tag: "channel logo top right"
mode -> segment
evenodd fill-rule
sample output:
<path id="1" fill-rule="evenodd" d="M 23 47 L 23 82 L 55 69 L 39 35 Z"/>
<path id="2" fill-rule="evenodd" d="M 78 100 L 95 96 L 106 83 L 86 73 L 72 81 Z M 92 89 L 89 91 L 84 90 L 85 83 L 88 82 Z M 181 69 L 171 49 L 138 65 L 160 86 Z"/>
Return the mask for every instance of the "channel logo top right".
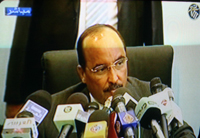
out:
<path id="1" fill-rule="evenodd" d="M 193 19 L 195 20 L 196 19 L 199 17 L 199 11 L 200 13 L 199 8 L 200 7 L 196 4 L 191 4 L 189 7 L 188 12 L 189 16 Z"/>

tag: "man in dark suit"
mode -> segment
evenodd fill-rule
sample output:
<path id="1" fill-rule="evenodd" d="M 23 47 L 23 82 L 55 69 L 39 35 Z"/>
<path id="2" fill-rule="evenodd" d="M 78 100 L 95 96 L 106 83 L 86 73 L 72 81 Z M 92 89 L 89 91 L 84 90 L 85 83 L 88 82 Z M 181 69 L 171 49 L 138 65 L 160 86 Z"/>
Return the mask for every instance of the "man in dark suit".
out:
<path id="1" fill-rule="evenodd" d="M 51 50 L 74 49 L 76 40 L 78 33 L 80 13 L 80 0 L 20 0 L 19 7 L 32 7 L 32 17 L 18 17 L 11 50 L 8 68 L 5 97 L 4 100 L 7 104 L 6 117 L 13 117 L 20 107 L 28 95 L 37 90 L 42 88 L 42 81 L 43 71 L 41 65 L 41 59 L 43 52 Z M 154 45 L 163 44 L 162 17 L 161 1 L 145 1 L 123 0 L 118 0 L 117 3 L 118 8 L 117 19 L 118 17 L 117 29 L 122 35 L 126 42 L 127 46 L 136 46 L 145 44 L 148 45 Z"/>
<path id="2" fill-rule="evenodd" d="M 56 109 L 57 105 L 66 103 L 69 96 L 74 93 L 81 92 L 85 94 L 88 98 L 90 102 L 94 101 L 98 103 L 102 107 L 107 98 L 115 93 L 116 89 L 120 87 L 125 87 L 129 89 L 131 93 L 129 94 L 137 100 L 145 96 L 151 96 L 149 82 L 141 81 L 136 78 L 128 76 L 127 71 L 127 64 L 128 60 L 126 54 L 126 46 L 122 37 L 118 31 L 111 26 L 107 25 L 98 24 L 91 27 L 86 30 L 80 37 L 78 41 L 78 45 L 77 49 L 79 66 L 77 66 L 77 70 L 82 82 L 81 82 L 62 91 L 52 95 L 52 107 L 50 111 L 47 116 L 39 127 L 39 137 L 53 138 L 58 137 L 59 133 L 57 129 L 54 124 L 53 119 Z M 181 138 L 182 137 L 195 138 L 192 128 L 185 123 L 183 126 L 176 130 L 174 130 L 169 134 L 173 137 Z M 153 138 L 152 130 L 142 129 L 142 138 Z"/>

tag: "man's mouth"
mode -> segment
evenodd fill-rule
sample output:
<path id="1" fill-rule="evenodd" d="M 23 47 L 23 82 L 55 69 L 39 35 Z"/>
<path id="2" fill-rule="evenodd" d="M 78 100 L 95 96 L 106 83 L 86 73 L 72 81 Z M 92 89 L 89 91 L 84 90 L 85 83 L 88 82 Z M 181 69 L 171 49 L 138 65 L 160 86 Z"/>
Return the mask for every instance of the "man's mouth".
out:
<path id="1" fill-rule="evenodd" d="M 113 94 L 116 90 L 118 88 L 123 87 L 123 85 L 121 84 L 111 84 L 108 88 L 103 91 L 105 92 L 109 92 Z"/>

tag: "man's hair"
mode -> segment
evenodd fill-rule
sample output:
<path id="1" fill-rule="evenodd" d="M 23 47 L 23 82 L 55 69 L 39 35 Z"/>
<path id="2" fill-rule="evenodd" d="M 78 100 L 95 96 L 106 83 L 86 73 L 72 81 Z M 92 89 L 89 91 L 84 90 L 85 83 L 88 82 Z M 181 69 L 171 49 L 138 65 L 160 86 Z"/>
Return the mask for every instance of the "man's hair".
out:
<path id="1" fill-rule="evenodd" d="M 84 70 L 86 66 L 85 63 L 86 65 L 86 63 L 83 51 L 83 42 L 86 37 L 97 33 L 97 32 L 101 32 L 102 30 L 106 28 L 110 28 L 111 30 L 115 31 L 121 40 L 124 46 L 125 51 L 126 51 L 126 47 L 123 37 L 121 35 L 113 26 L 105 24 L 96 24 L 86 29 L 81 35 L 78 40 L 77 44 L 77 48 L 78 62 Z"/>

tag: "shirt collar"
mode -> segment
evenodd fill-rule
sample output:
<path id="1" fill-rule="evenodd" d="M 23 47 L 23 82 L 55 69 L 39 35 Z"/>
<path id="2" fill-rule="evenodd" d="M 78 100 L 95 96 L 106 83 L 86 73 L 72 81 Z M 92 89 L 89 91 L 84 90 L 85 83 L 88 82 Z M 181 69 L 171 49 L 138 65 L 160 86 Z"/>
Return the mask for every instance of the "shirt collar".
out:
<path id="1" fill-rule="evenodd" d="M 92 102 L 96 102 L 99 106 L 100 111 L 102 108 L 103 110 L 103 105 L 96 100 L 92 95 L 93 94 L 89 93 L 91 101 Z"/>

